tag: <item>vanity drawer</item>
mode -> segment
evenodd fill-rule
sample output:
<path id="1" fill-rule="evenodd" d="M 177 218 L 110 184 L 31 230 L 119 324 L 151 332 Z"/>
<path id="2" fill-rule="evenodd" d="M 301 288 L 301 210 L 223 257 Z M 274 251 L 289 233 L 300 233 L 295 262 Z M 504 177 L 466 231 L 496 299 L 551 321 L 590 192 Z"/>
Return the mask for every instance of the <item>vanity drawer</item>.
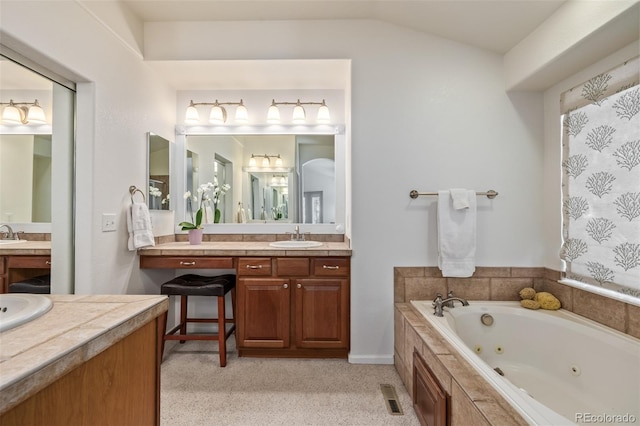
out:
<path id="1" fill-rule="evenodd" d="M 159 268 L 182 269 L 233 269 L 233 257 L 196 257 L 192 256 L 184 257 L 144 256 L 140 256 L 140 268 Z"/>
<path id="2" fill-rule="evenodd" d="M 309 265 L 310 263 L 309 258 L 303 258 L 288 257 L 284 258 L 277 258 L 277 276 L 309 276 Z"/>
<path id="3" fill-rule="evenodd" d="M 238 266 L 237 270 L 239 275 L 250 276 L 270 276 L 272 273 L 271 258 L 259 258 L 238 258 Z"/>
<path id="4" fill-rule="evenodd" d="M 331 257 L 323 258 L 317 257 L 319 258 L 313 258 L 313 274 L 316 276 L 343 276 L 348 277 L 350 273 L 350 263 L 348 258 Z"/>
<path id="5" fill-rule="evenodd" d="M 47 269 L 51 268 L 51 256 L 9 256 L 7 259 L 7 268 L 10 269 L 24 268 L 27 269 Z"/>

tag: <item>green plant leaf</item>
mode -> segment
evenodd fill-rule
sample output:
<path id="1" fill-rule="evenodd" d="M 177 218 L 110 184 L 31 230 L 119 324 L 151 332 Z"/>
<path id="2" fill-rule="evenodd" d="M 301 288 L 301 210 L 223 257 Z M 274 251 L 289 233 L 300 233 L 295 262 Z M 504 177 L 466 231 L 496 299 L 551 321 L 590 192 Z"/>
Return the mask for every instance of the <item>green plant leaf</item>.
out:
<path id="1" fill-rule="evenodd" d="M 201 207 L 196 213 L 196 221 L 195 228 L 200 228 L 202 221 L 203 211 Z"/>

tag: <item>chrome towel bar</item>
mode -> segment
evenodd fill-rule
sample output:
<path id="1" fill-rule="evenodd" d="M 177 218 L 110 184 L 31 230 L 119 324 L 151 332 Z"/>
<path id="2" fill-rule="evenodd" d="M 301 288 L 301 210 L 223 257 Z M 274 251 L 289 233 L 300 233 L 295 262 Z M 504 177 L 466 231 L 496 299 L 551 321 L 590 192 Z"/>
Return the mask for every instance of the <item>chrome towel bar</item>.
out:
<path id="1" fill-rule="evenodd" d="M 436 196 L 439 194 L 436 192 L 419 192 L 416 190 L 412 190 L 409 195 L 411 199 L 415 199 L 419 196 Z M 486 198 L 492 199 L 498 196 L 498 192 L 497 192 L 493 190 L 489 190 L 485 192 L 476 192 L 476 195 L 484 195 L 488 197 Z"/>

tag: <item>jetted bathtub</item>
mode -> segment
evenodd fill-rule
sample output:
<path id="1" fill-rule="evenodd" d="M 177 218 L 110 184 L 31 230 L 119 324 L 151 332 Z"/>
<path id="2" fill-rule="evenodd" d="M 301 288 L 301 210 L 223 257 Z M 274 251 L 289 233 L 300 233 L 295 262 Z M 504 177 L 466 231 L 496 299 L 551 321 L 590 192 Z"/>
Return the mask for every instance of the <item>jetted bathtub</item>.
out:
<path id="1" fill-rule="evenodd" d="M 457 302 L 454 308 L 445 308 L 444 317 L 435 317 L 431 301 L 411 301 L 413 305 L 461 354 L 530 424 L 539 425 L 594 424 L 640 424 L 640 340 L 606 327 L 565 310 L 554 311 L 525 309 L 517 302 L 471 301 L 465 308 Z"/>

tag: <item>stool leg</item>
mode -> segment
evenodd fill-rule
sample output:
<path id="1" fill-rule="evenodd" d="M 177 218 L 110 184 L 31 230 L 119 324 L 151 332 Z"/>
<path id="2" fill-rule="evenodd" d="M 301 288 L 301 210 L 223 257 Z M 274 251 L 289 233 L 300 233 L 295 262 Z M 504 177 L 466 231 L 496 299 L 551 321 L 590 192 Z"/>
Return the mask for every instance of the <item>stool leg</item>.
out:
<path id="1" fill-rule="evenodd" d="M 225 312 L 225 296 L 217 296 L 218 302 L 218 337 L 219 343 L 220 363 L 220 367 L 226 367 L 226 335 Z"/>
<path id="2" fill-rule="evenodd" d="M 182 294 L 181 298 L 180 327 L 180 334 L 182 335 L 186 335 L 187 333 L 186 329 L 187 325 L 187 308 L 188 296 Z M 181 345 L 182 344 L 186 342 L 185 340 L 180 340 Z"/>

